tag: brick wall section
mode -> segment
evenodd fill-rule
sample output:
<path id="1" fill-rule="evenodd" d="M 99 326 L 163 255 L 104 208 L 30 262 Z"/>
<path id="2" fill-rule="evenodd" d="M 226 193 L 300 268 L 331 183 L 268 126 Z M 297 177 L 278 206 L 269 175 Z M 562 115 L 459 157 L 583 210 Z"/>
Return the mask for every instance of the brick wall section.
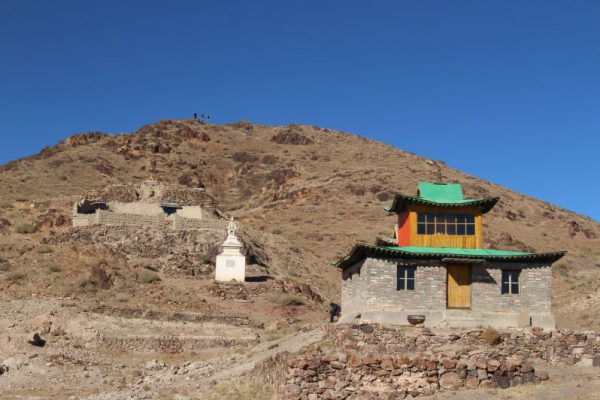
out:
<path id="1" fill-rule="evenodd" d="M 397 268 L 398 262 L 392 262 L 384 260 L 367 259 L 363 272 L 367 278 L 367 283 L 364 283 L 367 291 L 366 306 L 371 309 L 443 309 L 446 305 L 446 269 L 441 266 L 435 266 L 419 265 L 416 270 L 415 277 L 415 290 L 396 290 L 397 280 Z"/>
<path id="2" fill-rule="evenodd" d="M 342 312 L 346 315 L 354 315 L 367 310 L 445 310 L 447 299 L 447 272 L 445 264 L 441 262 L 418 261 L 410 263 L 403 261 L 408 265 L 416 265 L 415 282 L 415 290 L 396 290 L 397 278 L 397 265 L 403 262 L 402 260 L 388 260 L 368 258 L 343 273 L 342 302 Z M 551 301 L 551 269 L 550 265 L 503 263 L 484 263 L 472 265 L 472 310 L 484 312 L 511 312 L 550 313 Z M 520 280 L 520 295 L 501 295 L 501 269 L 522 269 Z"/>
<path id="3" fill-rule="evenodd" d="M 552 278 L 550 265 L 528 264 L 516 265 L 507 263 L 503 264 L 493 264 L 487 263 L 483 265 L 477 265 L 473 266 L 472 303 L 472 309 L 478 311 L 528 311 L 540 313 L 550 313 L 551 303 L 551 288 Z M 501 294 L 501 283 L 502 269 L 515 269 L 521 268 L 520 281 L 520 291 L 519 295 Z"/>
<path id="4" fill-rule="evenodd" d="M 342 311 L 343 315 L 350 315 L 352 316 L 360 313 L 364 306 L 367 294 L 367 275 L 363 273 L 358 273 L 363 266 L 364 261 L 359 263 L 346 270 L 343 275 L 346 277 L 342 282 L 342 291 L 341 295 L 342 307 Z"/>

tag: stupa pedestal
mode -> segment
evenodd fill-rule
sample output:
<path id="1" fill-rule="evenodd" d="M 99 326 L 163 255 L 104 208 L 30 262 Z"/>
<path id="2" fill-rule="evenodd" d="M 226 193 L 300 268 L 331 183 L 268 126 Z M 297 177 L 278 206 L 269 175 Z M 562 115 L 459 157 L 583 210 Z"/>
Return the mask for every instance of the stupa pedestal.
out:
<path id="1" fill-rule="evenodd" d="M 245 280 L 245 256 L 241 252 L 242 245 L 236 237 L 236 224 L 234 223 L 232 218 L 228 226 L 228 234 L 222 246 L 222 253 L 216 257 L 215 281 L 229 282 L 231 281 L 244 282 Z"/>

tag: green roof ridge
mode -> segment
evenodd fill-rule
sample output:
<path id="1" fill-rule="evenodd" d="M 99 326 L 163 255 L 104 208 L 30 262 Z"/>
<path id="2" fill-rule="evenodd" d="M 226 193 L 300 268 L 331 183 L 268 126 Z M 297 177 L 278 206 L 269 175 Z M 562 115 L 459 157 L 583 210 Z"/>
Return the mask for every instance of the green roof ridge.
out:
<path id="1" fill-rule="evenodd" d="M 547 262 L 552 263 L 564 256 L 567 253 L 563 251 L 548 253 L 529 253 L 506 250 L 486 249 L 471 249 L 436 247 L 398 246 L 380 246 L 363 243 L 357 243 L 348 254 L 341 259 L 332 264 L 338 268 L 345 269 L 355 263 L 368 257 L 380 257 L 393 259 L 400 258 L 431 259 L 458 258 L 467 259 L 482 259 L 487 261 L 514 262 L 521 262 L 525 263 L 534 262 Z"/>
<path id="2" fill-rule="evenodd" d="M 452 183 L 450 184 L 426 182 L 418 182 L 419 193 L 419 197 L 426 200 L 443 203 L 459 203 L 465 201 L 461 184 Z"/>
<path id="3" fill-rule="evenodd" d="M 437 247 L 402 246 L 384 246 L 387 248 L 393 250 L 400 250 L 408 253 L 427 254 L 443 254 L 454 255 L 477 256 L 510 256 L 529 255 L 535 253 L 505 250 L 474 248 L 459 248 Z"/>

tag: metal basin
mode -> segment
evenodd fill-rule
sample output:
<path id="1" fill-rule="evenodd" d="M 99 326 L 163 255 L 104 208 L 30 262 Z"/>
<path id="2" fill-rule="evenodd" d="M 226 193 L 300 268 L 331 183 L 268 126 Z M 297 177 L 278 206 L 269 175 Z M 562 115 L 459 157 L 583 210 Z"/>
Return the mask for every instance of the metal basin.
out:
<path id="1" fill-rule="evenodd" d="M 423 315 L 408 315 L 407 318 L 408 322 L 412 325 L 416 325 L 423 324 L 425 321 L 425 316 Z"/>

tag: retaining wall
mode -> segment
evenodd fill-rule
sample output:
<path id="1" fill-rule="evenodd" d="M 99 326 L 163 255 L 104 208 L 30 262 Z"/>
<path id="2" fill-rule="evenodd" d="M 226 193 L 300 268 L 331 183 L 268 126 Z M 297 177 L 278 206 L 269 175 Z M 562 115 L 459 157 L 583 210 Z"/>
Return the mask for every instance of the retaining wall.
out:
<path id="1" fill-rule="evenodd" d="M 437 391 L 461 390 L 479 388 L 505 388 L 526 383 L 535 383 L 548 379 L 548 374 L 535 371 L 534 364 L 541 362 L 570 365 L 581 361 L 600 366 L 600 337 L 592 332 L 557 331 L 545 332 L 538 328 L 527 330 L 514 330 L 501 332 L 498 343 L 492 340 L 494 331 L 469 330 L 450 330 L 435 332 L 425 328 L 335 324 L 326 327 L 331 346 L 323 346 L 301 355 L 280 354 L 257 365 L 252 374 L 265 383 L 272 385 L 276 392 L 285 399 L 403 399 L 407 396 L 430 395 Z"/>

